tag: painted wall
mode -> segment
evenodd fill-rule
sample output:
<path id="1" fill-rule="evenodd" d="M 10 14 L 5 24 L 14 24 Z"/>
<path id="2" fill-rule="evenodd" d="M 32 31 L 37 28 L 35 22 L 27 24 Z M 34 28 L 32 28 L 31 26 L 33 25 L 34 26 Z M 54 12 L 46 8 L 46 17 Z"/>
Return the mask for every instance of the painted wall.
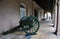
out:
<path id="1" fill-rule="evenodd" d="M 34 9 L 37 9 L 38 11 L 37 15 L 38 13 L 38 18 L 40 22 L 43 17 L 44 10 L 37 4 L 35 4 L 37 3 L 33 1 L 33 16 L 34 14 Z"/>
<path id="2" fill-rule="evenodd" d="M 19 3 L 15 0 L 4 0 L 0 2 L 0 33 L 4 31 L 6 31 L 18 25 L 19 23 Z"/>
<path id="3" fill-rule="evenodd" d="M 20 3 L 22 2 L 26 4 L 27 10 L 28 15 L 30 15 L 32 10 L 32 1 L 30 0 L 31 1 L 25 0 L 21 1 L 17 0 L 4 0 L 0 2 L 0 33 L 8 30 L 12 28 L 17 26 L 18 24 L 19 26 L 19 22 L 20 18 L 19 20 L 20 12 Z M 28 12 L 29 12 L 29 13 L 28 14 Z"/>
<path id="4" fill-rule="evenodd" d="M 28 16 L 34 13 L 32 13 L 33 11 L 32 3 L 33 3 L 32 0 L 2 0 L 0 3 L 0 33 L 1 33 L 15 27 L 20 24 L 19 23 L 20 17 L 19 19 L 20 13 L 20 4 L 23 3 L 26 5 L 26 15 Z M 34 5 L 35 4 L 33 4 L 33 5 Z M 36 6 L 37 6 L 37 5 L 36 4 Z"/>

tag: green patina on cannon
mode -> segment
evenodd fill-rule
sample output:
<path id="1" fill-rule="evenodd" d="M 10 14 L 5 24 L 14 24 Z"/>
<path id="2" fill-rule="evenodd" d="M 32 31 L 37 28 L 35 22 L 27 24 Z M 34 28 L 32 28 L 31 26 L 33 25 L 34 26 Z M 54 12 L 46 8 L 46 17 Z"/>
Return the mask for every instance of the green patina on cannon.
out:
<path id="1" fill-rule="evenodd" d="M 18 25 L 18 26 L 14 28 L 9 30 L 9 31 L 4 32 L 1 34 L 8 34 L 21 29 L 26 33 L 29 34 L 33 34 L 37 32 L 39 28 L 40 24 L 37 18 L 33 16 L 28 16 L 30 17 L 24 16 L 26 17 L 22 17 L 19 23 L 21 25 Z"/>

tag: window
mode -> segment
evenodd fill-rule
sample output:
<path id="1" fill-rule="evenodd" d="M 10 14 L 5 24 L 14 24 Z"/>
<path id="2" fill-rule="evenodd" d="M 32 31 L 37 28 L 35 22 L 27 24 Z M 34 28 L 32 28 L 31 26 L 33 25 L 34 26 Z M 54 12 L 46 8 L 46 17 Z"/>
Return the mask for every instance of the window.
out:
<path id="1" fill-rule="evenodd" d="M 26 6 L 22 3 L 21 2 L 20 9 L 20 19 L 25 16 L 26 16 Z"/>

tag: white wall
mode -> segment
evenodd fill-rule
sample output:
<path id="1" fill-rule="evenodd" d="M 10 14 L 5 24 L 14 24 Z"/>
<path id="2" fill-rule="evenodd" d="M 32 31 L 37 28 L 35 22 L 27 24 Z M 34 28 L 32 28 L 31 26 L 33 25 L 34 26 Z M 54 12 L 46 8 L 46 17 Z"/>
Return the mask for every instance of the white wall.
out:
<path id="1" fill-rule="evenodd" d="M 37 2 L 33 1 L 33 16 L 34 14 L 34 9 L 37 9 L 38 11 L 37 15 L 38 13 L 38 18 L 40 22 L 43 17 L 44 10 L 37 4 L 35 3 Z"/>
<path id="2" fill-rule="evenodd" d="M 17 25 L 19 25 L 19 20 L 21 19 L 19 17 L 20 17 L 20 3 L 24 3 L 26 5 L 26 15 L 28 15 L 28 16 L 32 14 L 32 10 L 33 10 L 33 8 L 35 7 L 36 8 L 35 6 L 34 7 L 32 7 L 32 0 L 3 0 L 0 2 L 0 33 L 2 33 L 3 31 L 6 31 L 17 26 Z M 34 5 L 34 4 L 33 5 Z M 37 6 L 37 5 L 36 5 Z M 43 12 L 43 11 L 42 12 Z"/>
<path id="3" fill-rule="evenodd" d="M 2 0 L 4 1 L 0 2 L 0 33 L 4 31 L 6 31 L 18 25 L 19 25 L 19 5 L 17 1 L 15 0 Z"/>
<path id="4" fill-rule="evenodd" d="M 0 3 L 0 33 L 4 31 L 6 31 L 17 26 L 18 24 L 19 26 L 19 22 L 20 18 L 19 19 L 20 15 L 20 3 L 24 3 L 26 6 L 27 7 L 26 10 L 27 15 L 33 14 L 31 13 L 32 11 L 32 1 L 31 0 L 27 1 L 29 0 L 21 0 L 23 1 L 19 0 L 2 0 Z"/>

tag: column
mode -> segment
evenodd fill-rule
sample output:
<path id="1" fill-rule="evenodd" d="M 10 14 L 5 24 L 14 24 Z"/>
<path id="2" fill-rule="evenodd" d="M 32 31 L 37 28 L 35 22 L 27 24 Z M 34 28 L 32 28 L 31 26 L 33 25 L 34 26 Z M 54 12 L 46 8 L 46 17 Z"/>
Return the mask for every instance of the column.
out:
<path id="1" fill-rule="evenodd" d="M 58 25 L 58 9 L 57 2 L 55 3 L 54 12 L 54 17 L 53 21 L 55 30 L 55 34 L 57 35 L 57 31 L 58 27 L 57 29 Z"/>
<path id="2" fill-rule="evenodd" d="M 58 28 L 57 26 L 58 31 L 57 35 L 59 35 L 60 37 L 60 2 L 59 0 L 58 8 L 59 12 L 58 10 Z"/>
<path id="3" fill-rule="evenodd" d="M 55 9 L 54 14 L 55 12 L 54 17 L 54 22 L 55 26 L 53 27 L 58 27 L 56 26 L 57 24 L 57 4 L 56 2 Z"/>

